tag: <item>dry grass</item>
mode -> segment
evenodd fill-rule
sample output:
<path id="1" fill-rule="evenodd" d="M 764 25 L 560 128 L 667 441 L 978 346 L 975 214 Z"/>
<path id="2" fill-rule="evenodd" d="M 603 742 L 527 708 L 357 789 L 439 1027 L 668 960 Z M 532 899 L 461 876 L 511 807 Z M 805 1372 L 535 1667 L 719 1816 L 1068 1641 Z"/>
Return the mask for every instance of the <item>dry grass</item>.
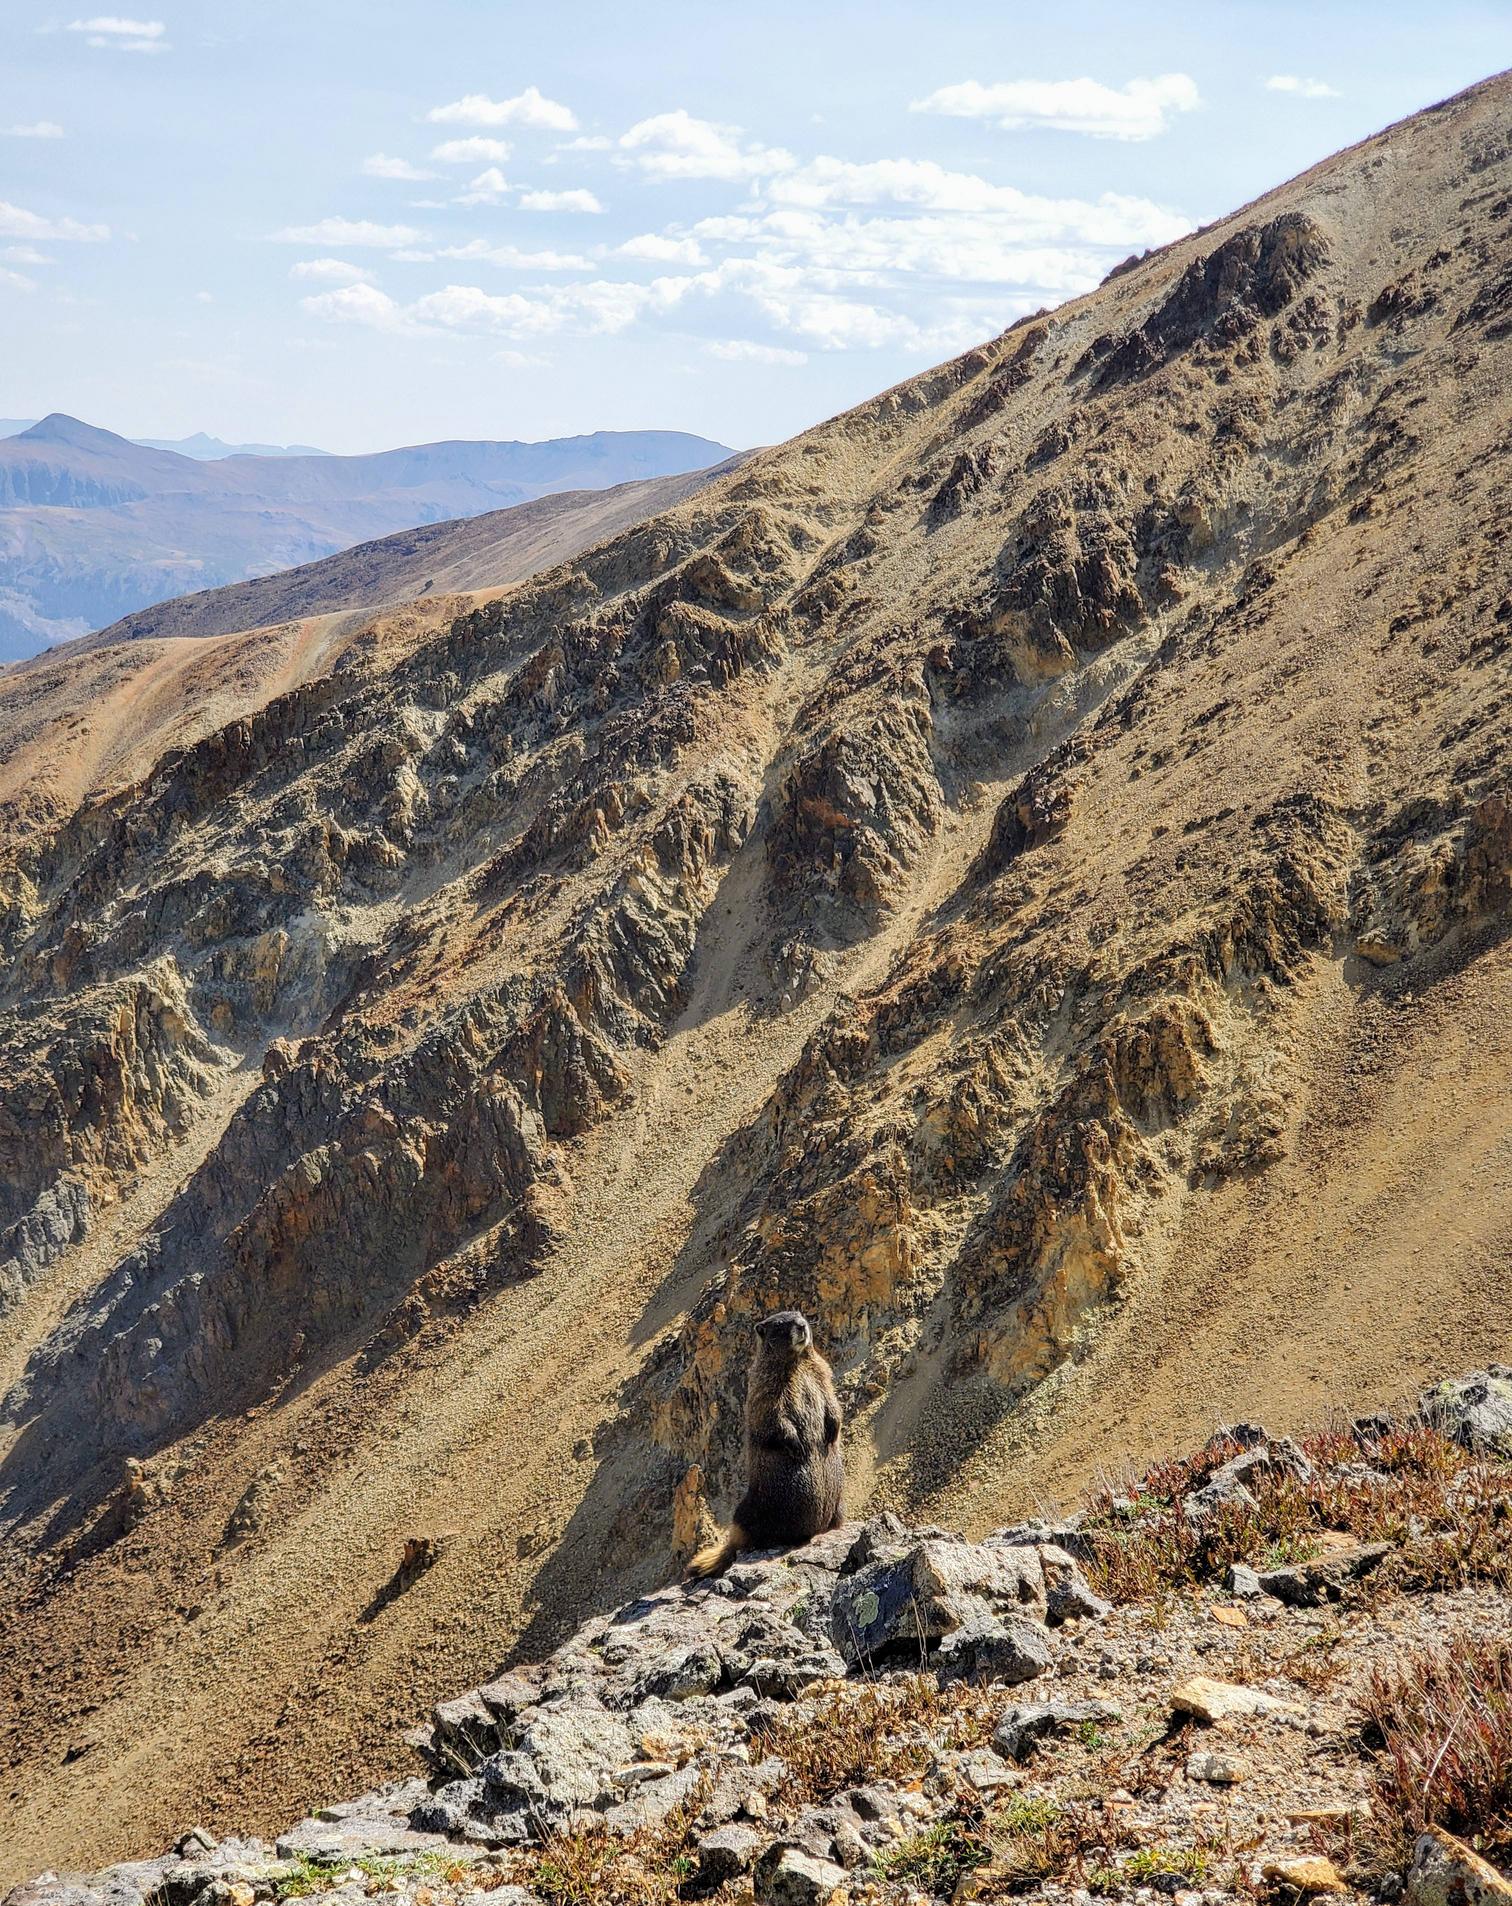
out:
<path id="1" fill-rule="evenodd" d="M 1365 1742 L 1375 1755 L 1372 1814 L 1384 1836 L 1381 1848 L 1393 1865 L 1404 1861 L 1417 1834 L 1432 1825 L 1442 1826 L 1504 1864 L 1512 1854 L 1512 1639 L 1483 1639 L 1460 1635 L 1443 1647 L 1418 1647 L 1370 1673 L 1359 1701 L 1359 1717 Z"/>
<path id="2" fill-rule="evenodd" d="M 1344 1534 L 1360 1542 L 1388 1542 L 1397 1547 L 1381 1586 L 1442 1589 L 1479 1581 L 1512 1587 L 1512 1466 L 1477 1460 L 1432 1426 L 1412 1419 L 1362 1446 L 1353 1436 L 1329 1430 L 1302 1440 L 1314 1473 L 1305 1480 L 1284 1471 L 1265 1475 L 1248 1485 L 1255 1501 L 1222 1503 L 1197 1520 L 1187 1516 L 1182 1506 L 1240 1446 L 1220 1441 L 1191 1460 L 1158 1464 L 1126 1490 L 1105 1489 L 1094 1500 L 1087 1528 L 1096 1545 L 1087 1572 L 1100 1591 L 1116 1602 L 1157 1601 L 1165 1594 L 1215 1581 L 1234 1562 L 1270 1569 L 1319 1554 L 1327 1536 Z"/>
<path id="3" fill-rule="evenodd" d="M 798 1805 L 827 1801 L 848 1786 L 889 1778 L 905 1785 L 925 1774 L 943 1748 L 962 1749 L 985 1744 L 1014 1689 L 1006 1685 L 979 1687 L 956 1683 L 943 1689 L 928 1675 L 899 1675 L 880 1681 L 835 1683 L 806 1698 L 765 1732 L 766 1749 L 785 1763 L 784 1793 Z"/>

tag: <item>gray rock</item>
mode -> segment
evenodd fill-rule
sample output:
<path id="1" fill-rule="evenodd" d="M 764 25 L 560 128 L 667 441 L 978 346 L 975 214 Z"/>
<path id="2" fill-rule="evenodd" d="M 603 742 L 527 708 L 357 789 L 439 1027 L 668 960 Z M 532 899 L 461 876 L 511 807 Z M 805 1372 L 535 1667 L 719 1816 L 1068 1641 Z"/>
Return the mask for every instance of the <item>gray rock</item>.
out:
<path id="1" fill-rule="evenodd" d="M 1420 1405 L 1423 1416 L 1472 1452 L 1512 1458 L 1512 1366 L 1492 1365 L 1485 1370 L 1439 1383 L 1423 1395 Z"/>
<path id="2" fill-rule="evenodd" d="M 1093 1591 L 1082 1575 L 1074 1555 L 1059 1544 L 1048 1543 L 1037 1546 L 1045 1585 L 1047 1623 L 1054 1628 L 1069 1619 L 1099 1619 L 1111 1613 L 1111 1604 Z"/>
<path id="3" fill-rule="evenodd" d="M 1433 1828 L 1421 1835 L 1416 1842 L 1412 1864 L 1406 1877 L 1405 1898 L 1408 1906 L 1512 1906 L 1512 1885 L 1472 1849 L 1442 1829 Z"/>
<path id="4" fill-rule="evenodd" d="M 761 1836 L 752 1828 L 737 1824 L 729 1824 L 703 1836 L 697 1845 L 698 1865 L 695 1880 L 696 1889 L 711 1891 L 751 1870 L 762 1843 Z"/>
<path id="5" fill-rule="evenodd" d="M 1047 1631 L 1039 1623 L 1022 1616 L 1009 1615 L 999 1619 L 977 1616 L 945 1638 L 932 1663 L 942 1685 L 958 1680 L 1015 1685 L 1047 1672 L 1055 1660 Z"/>
<path id="6" fill-rule="evenodd" d="M 1122 1711 L 1112 1703 L 1096 1700 L 1075 1702 L 1062 1700 L 1035 1704 L 1015 1704 L 1005 1710 L 993 1735 L 993 1747 L 1006 1759 L 1025 1760 L 1038 1742 L 1053 1735 L 1063 1734 L 1086 1723 L 1099 1725 L 1119 1722 L 1122 1718 Z"/>
<path id="7" fill-rule="evenodd" d="M 542 1830 L 565 1827 L 586 1814 L 605 1811 L 620 1799 L 614 1773 L 635 1758 L 635 1746 L 627 1726 L 619 1717 L 602 1710 L 564 1707 L 538 1708 L 527 1715 L 518 1748 L 501 1751 L 484 1763 L 480 1773 L 487 1788 L 492 1824 L 497 1828 L 500 1816 L 515 1814 Z"/>
<path id="8" fill-rule="evenodd" d="M 1373 1572 L 1392 1551 L 1389 1543 L 1359 1545 L 1310 1560 L 1261 1573 L 1258 1578 L 1261 1591 L 1294 1607 L 1308 1608 L 1339 1600 L 1350 1582 Z"/>
<path id="9" fill-rule="evenodd" d="M 777 1842 L 757 1862 L 754 1877 L 754 1897 L 761 1906 L 825 1906 L 836 1889 L 846 1886 L 847 1876 L 845 1869 L 831 1860 L 818 1857 L 797 1847 Z"/>
<path id="10" fill-rule="evenodd" d="M 1247 1564 L 1235 1563 L 1230 1565 L 1225 1574 L 1225 1587 L 1233 1594 L 1246 1598 L 1255 1598 L 1262 1594 L 1261 1580 L 1257 1571 Z"/>
<path id="11" fill-rule="evenodd" d="M 849 1664 L 900 1655 L 922 1660 L 942 1638 L 972 1623 L 1017 1611 L 1045 1619 L 1046 1609 L 1045 1581 L 1038 1550 L 1026 1547 L 990 1547 L 946 1539 L 926 1539 L 895 1558 L 885 1555 L 839 1580 L 833 1597 L 832 1632 L 834 1643 Z"/>
<path id="12" fill-rule="evenodd" d="M 610 1807 L 605 1814 L 605 1824 L 613 1831 L 627 1835 L 661 1824 L 677 1809 L 691 1799 L 698 1789 L 704 1773 L 697 1763 L 691 1761 L 682 1769 L 665 1771 L 661 1777 L 634 1784 L 627 1798 Z"/>
<path id="13" fill-rule="evenodd" d="M 443 1834 L 414 1828 L 407 1819 L 356 1814 L 335 1823 L 310 1816 L 277 1838 L 274 1851 L 282 1858 L 304 1856 L 333 1863 L 363 1857 L 381 1857 L 438 1850 L 450 1844 Z"/>

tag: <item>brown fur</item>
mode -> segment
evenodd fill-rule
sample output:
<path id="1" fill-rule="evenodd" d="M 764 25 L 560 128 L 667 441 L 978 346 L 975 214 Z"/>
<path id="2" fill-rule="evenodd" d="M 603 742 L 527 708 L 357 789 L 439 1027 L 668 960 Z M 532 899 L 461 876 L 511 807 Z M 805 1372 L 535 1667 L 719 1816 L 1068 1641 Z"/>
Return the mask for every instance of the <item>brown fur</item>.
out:
<path id="1" fill-rule="evenodd" d="M 759 1347 L 749 1380 L 745 1414 L 747 1488 L 722 1538 L 697 1553 L 688 1564 L 686 1580 L 722 1572 L 742 1549 L 795 1546 L 843 1523 L 843 1465 L 838 1443 L 842 1418 L 830 1367 L 814 1348 L 809 1324 L 798 1312 L 780 1312 L 758 1325 Z"/>

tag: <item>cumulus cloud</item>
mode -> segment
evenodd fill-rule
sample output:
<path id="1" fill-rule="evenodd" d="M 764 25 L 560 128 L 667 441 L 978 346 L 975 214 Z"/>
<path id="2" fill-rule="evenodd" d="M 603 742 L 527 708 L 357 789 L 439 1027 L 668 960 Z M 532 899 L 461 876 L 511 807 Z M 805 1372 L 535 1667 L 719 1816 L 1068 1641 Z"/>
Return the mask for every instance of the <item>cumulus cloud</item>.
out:
<path id="1" fill-rule="evenodd" d="M 359 324 L 371 328 L 401 332 L 411 325 L 403 309 L 396 301 L 374 286 L 361 283 L 307 297 L 301 301 L 304 310 L 325 320 Z"/>
<path id="2" fill-rule="evenodd" d="M 40 120 L 32 123 L 11 125 L 5 129 L 5 135 L 14 138 L 47 140 L 60 139 L 65 136 L 63 127 L 55 122 L 44 120 Z"/>
<path id="3" fill-rule="evenodd" d="M 455 202 L 464 205 L 495 203 L 510 189 L 505 175 L 494 165 L 481 171 L 470 181 L 468 190 L 458 196 Z"/>
<path id="4" fill-rule="evenodd" d="M 439 162 L 450 164 L 464 164 L 501 163 L 509 158 L 512 150 L 509 142 L 479 135 L 445 141 L 432 148 L 430 157 Z"/>
<path id="5" fill-rule="evenodd" d="M 520 195 L 520 209 L 541 212 L 565 212 L 591 214 L 602 214 L 606 209 L 593 192 L 583 188 L 573 188 L 562 190 L 529 190 Z"/>
<path id="6" fill-rule="evenodd" d="M 116 16 L 94 16 L 87 19 L 74 20 L 68 24 L 67 31 L 86 35 L 86 43 L 92 47 L 150 54 L 168 50 L 165 22 L 154 20 L 141 20 Z"/>
<path id="7" fill-rule="evenodd" d="M 309 225 L 284 228 L 270 235 L 274 241 L 310 246 L 392 248 L 413 245 L 425 234 L 407 225 L 387 225 L 335 216 L 326 218 Z"/>
<path id="8" fill-rule="evenodd" d="M 11 264 L 42 266 L 56 262 L 54 258 L 37 250 L 34 246 L 24 245 L 8 245 L 0 249 L 0 258 Z"/>
<path id="9" fill-rule="evenodd" d="M 709 341 L 704 347 L 710 355 L 725 361 L 747 361 L 770 365 L 792 366 L 805 364 L 809 361 L 807 352 L 743 339 Z"/>
<path id="10" fill-rule="evenodd" d="M 491 126 L 516 125 L 532 129 L 570 132 L 576 130 L 578 122 L 574 113 L 567 107 L 542 95 L 532 84 L 512 98 L 496 101 L 483 94 L 470 94 L 448 104 L 431 109 L 426 116 L 431 123 Z"/>
<path id="11" fill-rule="evenodd" d="M 481 238 L 458 245 L 439 249 L 433 256 L 453 260 L 482 261 L 507 269 L 527 271 L 579 271 L 593 268 L 591 259 L 581 254 L 542 250 L 527 251 L 513 246 L 497 246 Z"/>
<path id="12" fill-rule="evenodd" d="M 1309 99 L 1341 97 L 1338 89 L 1318 78 L 1283 74 L 1269 76 L 1263 83 L 1267 90 Z"/>
<path id="13" fill-rule="evenodd" d="M 787 151 L 746 142 L 740 128 L 700 119 L 681 108 L 643 119 L 621 136 L 617 145 L 631 160 L 652 178 L 741 180 L 767 175 L 790 168 L 796 162 Z"/>
<path id="14" fill-rule="evenodd" d="M 296 262 L 291 268 L 290 277 L 333 285 L 348 285 L 370 282 L 371 274 L 364 268 L 350 261 L 331 257 L 323 257 Z"/>
<path id="15" fill-rule="evenodd" d="M 37 289 L 36 281 L 22 273 L 6 268 L 0 268 L 0 284 L 21 292 L 31 292 Z"/>
<path id="16" fill-rule="evenodd" d="M 385 180 L 419 182 L 436 178 L 435 173 L 417 167 L 407 160 L 377 152 L 363 160 L 361 170 L 364 175 Z"/>
<path id="17" fill-rule="evenodd" d="M 695 239 L 654 233 L 644 233 L 627 239 L 616 248 L 618 255 L 628 258 L 667 263 L 678 263 L 697 266 L 707 263 L 707 258 Z"/>
<path id="18" fill-rule="evenodd" d="M 892 203 L 934 212 L 985 215 L 998 222 L 998 230 L 1022 240 L 1061 239 L 1124 247 L 1167 243 L 1190 229 L 1190 223 L 1180 214 L 1139 197 L 1107 191 L 1095 200 L 1045 197 L 946 169 L 931 161 L 887 160 L 856 164 L 822 156 L 771 183 L 766 196 L 775 203 L 815 209 Z"/>
<path id="19" fill-rule="evenodd" d="M 1173 73 L 1150 79 L 1133 79 L 1118 89 L 1087 78 L 1058 81 L 1016 81 L 987 84 L 973 80 L 943 87 L 912 103 L 909 110 L 959 117 L 992 119 L 1004 130 L 1050 129 L 1121 140 L 1144 140 L 1165 132 L 1171 114 L 1191 110 L 1201 103 L 1196 83 L 1186 74 Z"/>
<path id="20" fill-rule="evenodd" d="M 5 237 L 44 242 L 99 242 L 109 239 L 109 227 L 103 224 L 87 225 L 68 217 L 51 218 L 36 214 L 0 199 L 0 237 Z"/>

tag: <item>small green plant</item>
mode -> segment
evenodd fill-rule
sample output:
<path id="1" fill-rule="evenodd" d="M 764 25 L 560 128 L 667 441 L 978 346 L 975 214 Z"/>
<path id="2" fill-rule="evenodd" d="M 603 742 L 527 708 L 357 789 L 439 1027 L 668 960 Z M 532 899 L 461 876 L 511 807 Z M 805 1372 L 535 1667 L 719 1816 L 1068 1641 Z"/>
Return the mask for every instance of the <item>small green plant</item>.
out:
<path id="1" fill-rule="evenodd" d="M 1164 1878 L 1183 1879 L 1190 1885 L 1199 1885 L 1207 1879 L 1211 1868 L 1210 1856 L 1204 1846 L 1176 1847 L 1159 1844 L 1140 1848 L 1129 1856 L 1120 1869 L 1123 1880 L 1133 1886 L 1152 1885 Z"/>
<path id="2" fill-rule="evenodd" d="M 987 1863 L 992 1854 L 988 1843 L 961 1820 L 947 1819 L 879 1855 L 872 1870 L 878 1879 L 911 1885 L 935 1896 L 951 1897 L 964 1874 Z"/>

